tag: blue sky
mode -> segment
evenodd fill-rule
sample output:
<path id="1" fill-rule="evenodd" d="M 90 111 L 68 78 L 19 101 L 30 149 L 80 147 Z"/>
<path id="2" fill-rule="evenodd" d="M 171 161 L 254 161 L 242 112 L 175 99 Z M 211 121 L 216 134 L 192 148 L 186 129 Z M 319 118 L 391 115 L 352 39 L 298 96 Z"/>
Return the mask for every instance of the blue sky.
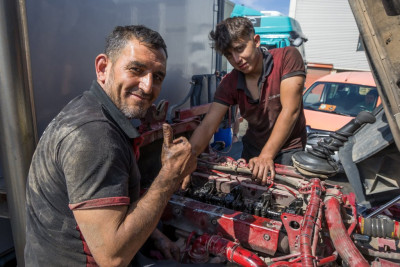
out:
<path id="1" fill-rule="evenodd" d="M 242 4 L 246 6 L 260 11 L 263 10 L 271 10 L 278 11 L 284 14 L 284 15 L 288 15 L 289 11 L 289 8 L 290 0 L 230 0 L 236 4 Z"/>

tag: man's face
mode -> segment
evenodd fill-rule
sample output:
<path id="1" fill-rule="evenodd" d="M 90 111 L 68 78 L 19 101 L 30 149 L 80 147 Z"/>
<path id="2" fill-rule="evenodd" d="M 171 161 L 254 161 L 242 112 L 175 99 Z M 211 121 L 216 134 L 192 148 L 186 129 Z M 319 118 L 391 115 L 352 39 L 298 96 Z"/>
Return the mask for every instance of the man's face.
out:
<path id="1" fill-rule="evenodd" d="M 233 42 L 230 48 L 224 54 L 224 55 L 232 66 L 237 70 L 241 71 L 245 74 L 250 74 L 255 71 L 256 67 L 259 62 L 260 58 L 260 52 L 258 48 L 260 45 L 260 40 L 258 34 L 245 39 L 235 42 Z"/>
<path id="2" fill-rule="evenodd" d="M 115 104 L 124 114 L 127 118 L 143 118 L 147 110 L 152 104 L 158 96 L 161 90 L 162 83 L 166 74 L 166 55 L 162 49 L 157 50 L 150 48 L 137 40 L 132 38 L 127 44 L 115 61 L 107 66 L 106 80 L 103 88 Z"/>

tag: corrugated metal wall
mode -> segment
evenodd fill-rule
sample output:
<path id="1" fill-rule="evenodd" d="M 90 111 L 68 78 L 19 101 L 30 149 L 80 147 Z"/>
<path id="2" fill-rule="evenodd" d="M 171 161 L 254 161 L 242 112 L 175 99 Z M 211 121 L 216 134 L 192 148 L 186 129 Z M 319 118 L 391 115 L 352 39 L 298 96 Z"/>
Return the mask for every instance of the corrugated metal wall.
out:
<path id="1" fill-rule="evenodd" d="M 291 0 L 291 12 L 289 15 L 298 20 L 301 25 L 302 29 L 308 40 L 305 45 L 307 60 L 309 62 L 329 64 L 333 64 L 334 69 L 365 70 L 370 70 L 364 51 L 357 51 L 359 36 L 359 32 L 353 15 L 347 0 L 333 0 L 329 1 L 313 0 Z"/>

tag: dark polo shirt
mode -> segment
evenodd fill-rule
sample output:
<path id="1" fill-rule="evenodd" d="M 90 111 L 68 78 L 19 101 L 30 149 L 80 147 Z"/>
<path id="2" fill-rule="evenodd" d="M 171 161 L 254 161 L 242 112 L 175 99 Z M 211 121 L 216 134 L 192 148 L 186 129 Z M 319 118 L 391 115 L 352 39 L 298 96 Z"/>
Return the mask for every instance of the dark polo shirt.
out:
<path id="1" fill-rule="evenodd" d="M 245 77 L 243 73 L 234 69 L 223 78 L 215 93 L 214 102 L 220 103 L 228 106 L 238 104 L 240 109 L 241 116 L 248 121 L 248 128 L 246 133 L 242 140 L 244 146 L 249 146 L 255 151 L 253 156 L 258 156 L 271 134 L 276 121 L 282 109 L 280 97 L 280 84 L 282 80 L 295 76 L 305 76 L 305 68 L 303 60 L 297 49 L 293 47 L 286 47 L 270 50 L 262 49 L 263 53 L 263 70 L 258 83 L 259 84 L 260 98 L 256 100 L 253 99 L 250 92 L 246 86 Z M 280 151 L 285 151 L 293 149 L 304 148 L 306 141 L 305 121 L 304 112 L 302 106 L 299 117 L 291 134 Z"/>
<path id="2" fill-rule="evenodd" d="M 140 176 L 132 146 L 132 139 L 140 136 L 128 119 L 117 108 L 95 80 L 90 89 L 70 102 L 52 121 L 46 129 L 40 140 L 33 157 L 28 177 L 27 188 L 27 237 L 25 251 L 25 260 L 26 266 L 97 266 L 80 232 L 72 211 L 76 209 L 87 209 L 119 205 L 128 205 L 139 198 Z"/>

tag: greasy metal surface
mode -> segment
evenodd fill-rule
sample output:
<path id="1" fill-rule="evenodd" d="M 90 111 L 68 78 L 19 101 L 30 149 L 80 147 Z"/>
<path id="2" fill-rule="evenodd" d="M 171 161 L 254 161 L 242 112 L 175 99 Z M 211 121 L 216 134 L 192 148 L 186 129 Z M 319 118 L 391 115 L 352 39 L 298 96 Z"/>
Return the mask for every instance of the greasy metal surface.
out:
<path id="1" fill-rule="evenodd" d="M 171 225 L 179 229 L 190 232 L 194 231 L 198 234 L 208 233 L 211 234 L 219 234 L 231 240 L 238 240 L 240 244 L 244 247 L 265 253 L 270 255 L 274 255 L 278 246 L 278 242 L 279 232 L 282 226 L 281 222 L 244 213 L 235 211 L 225 208 L 204 203 L 180 196 L 173 196 L 165 210 L 162 218 L 163 224 Z"/>
<path id="2" fill-rule="evenodd" d="M 376 247 L 369 243 L 374 237 L 360 235 L 361 239 L 352 240 L 354 234 L 359 233 L 354 194 L 343 195 L 339 187 L 318 179 L 307 180 L 296 172 L 293 167 L 276 165 L 278 174 L 273 184 L 263 186 L 251 177 L 245 161 L 224 157 L 212 151 L 199 156 L 196 172 L 192 173 L 191 186 L 189 190 L 173 196 L 162 216 L 162 222 L 168 228 L 185 234 L 187 251 L 195 251 L 191 260 L 204 262 L 212 258 L 213 253 L 223 250 L 221 246 L 211 251 L 204 247 L 198 247 L 192 237 L 205 234 L 212 235 L 220 235 L 252 253 L 259 253 L 260 258 L 272 266 L 310 266 L 314 265 L 323 266 L 331 263 L 340 265 L 342 258 L 352 262 L 350 266 L 363 262 L 361 254 L 396 260 L 399 256 L 398 239 L 378 240 Z M 273 201 L 265 213 L 256 213 L 256 208 L 262 201 L 264 193 L 271 193 Z M 299 211 L 289 207 L 299 198 L 304 200 Z M 322 200 L 326 201 L 331 198 L 338 200 L 337 206 L 323 205 Z M 393 228 L 395 232 L 399 231 L 398 221 Z M 233 199 L 244 204 L 228 202 Z M 348 210 L 342 217 L 341 210 Z M 381 250 L 390 248 L 390 252 Z M 368 240 L 362 244 L 363 239 Z M 260 217 L 251 214 L 264 216 Z"/>
<path id="3" fill-rule="evenodd" d="M 7 218 L 8 220 L 9 216 L 7 202 L 7 195 L 2 193 L 0 193 L 0 218 Z M 2 229 L 0 232 L 1 233 Z"/>
<path id="4" fill-rule="evenodd" d="M 261 259 L 254 253 L 241 247 L 239 243 L 233 242 L 222 237 L 218 235 L 203 234 L 195 240 L 189 253 L 193 263 L 198 263 L 205 262 L 208 258 L 209 253 L 213 255 L 221 257 L 231 262 L 247 267 L 267 266 L 263 260 Z"/>
<path id="5" fill-rule="evenodd" d="M 379 202 L 384 202 L 392 198 L 400 193 L 400 154 L 398 151 L 396 146 L 392 143 L 391 145 L 361 162 L 357 163 L 366 196 L 373 196 Z"/>
<path id="6" fill-rule="evenodd" d="M 301 225 L 299 238 L 300 240 L 300 249 L 302 262 L 302 266 L 306 267 L 307 266 L 311 267 L 316 265 L 315 253 L 312 249 L 313 242 L 318 242 L 314 239 L 315 235 L 312 234 L 319 232 L 319 230 L 321 223 L 318 219 L 318 213 L 322 212 L 321 207 L 321 198 L 322 192 L 321 181 L 314 177 L 311 181 L 311 186 L 310 199 Z M 318 237 L 318 233 L 316 236 Z"/>
<path id="7" fill-rule="evenodd" d="M 329 230 L 330 236 L 339 254 L 346 263 L 353 267 L 356 266 L 368 267 L 370 265 L 368 263 L 356 247 L 348 234 L 344 225 L 343 220 L 340 213 L 340 205 L 339 200 L 334 197 L 331 197 L 325 201 L 326 206 L 325 213 L 326 218 Z"/>
<path id="8" fill-rule="evenodd" d="M 371 218 L 379 214 L 386 209 L 390 207 L 396 203 L 400 201 L 400 194 L 399 196 L 381 206 L 377 209 L 372 212 L 365 217 L 366 218 Z"/>
<path id="9" fill-rule="evenodd" d="M 370 0 L 349 0 L 350 5 L 354 15 L 361 35 L 363 39 L 366 52 L 369 61 L 376 81 L 378 90 L 381 97 L 383 106 L 398 149 L 400 150 L 400 52 L 399 54 L 400 39 L 396 37 L 400 36 L 400 31 L 399 16 L 388 16 L 385 11 L 382 1 Z"/>
<path id="10" fill-rule="evenodd" d="M 355 163 L 357 163 L 365 159 L 387 147 L 392 143 L 394 139 L 387 121 L 385 113 L 382 107 L 376 114 L 376 119 L 375 123 L 363 125 L 361 129 L 354 136 L 354 145 L 352 151 L 352 158 Z"/>
<path id="11" fill-rule="evenodd" d="M 35 125 L 32 112 L 30 85 L 28 74 L 30 69 L 28 66 L 29 49 L 26 45 L 27 36 L 23 36 L 26 34 L 25 1 L 4 0 L 0 2 L 0 110 L 1 108 L 0 116 L 1 164 L 7 190 L 8 211 L 13 229 L 13 238 L 19 267 L 24 265 L 25 227 L 25 189 L 26 179 L 32 155 L 36 144 L 35 135 Z"/>
<path id="12" fill-rule="evenodd" d="M 310 180 L 283 175 L 270 186 L 261 186 L 244 173 L 235 173 L 233 169 L 245 168 L 247 163 L 216 155 L 203 153 L 199 159 L 198 169 L 192 175 L 191 190 L 179 193 L 186 195 L 174 195 L 166 208 L 162 218 L 163 224 L 179 231 L 186 232 L 188 236 L 220 235 L 253 253 L 261 253 L 262 259 L 272 267 L 279 266 L 324 266 L 334 262 L 338 263 L 343 259 L 352 266 L 369 266 L 372 262 L 368 263 L 362 255 L 367 255 L 394 260 L 399 260 L 398 239 L 377 239 L 371 236 L 358 234 L 357 239 L 352 235 L 359 232 L 356 214 L 355 194 L 343 195 L 339 188 L 326 181 L 322 182 L 315 178 Z M 192 260 L 204 262 L 208 260 L 210 255 L 227 255 L 228 249 L 224 250 L 224 242 L 214 249 L 209 249 L 205 246 L 198 246 L 198 241 L 190 242 L 191 238 L 187 238 L 186 248 L 191 246 Z M 263 217 L 255 216 L 256 207 L 265 192 L 270 192 L 273 196 L 274 203 L 269 207 L 277 213 L 264 213 Z M 295 197 L 301 197 L 304 201 L 300 212 L 290 209 L 281 209 L 280 207 L 288 207 Z M 228 204 L 226 195 L 234 196 L 240 186 L 240 199 L 245 205 Z M 388 223 L 387 231 L 399 232 L 398 222 Z M 373 231 L 380 227 L 378 223 L 371 223 Z M 375 247 L 369 240 L 377 242 Z M 252 266 L 245 263 L 240 263 L 244 266 Z M 321 201 L 325 199 L 325 207 Z M 347 208 L 348 212 L 340 212 Z M 263 224 L 262 219 L 269 225 Z M 284 184 L 285 179 L 290 182 Z M 248 207 L 253 204 L 254 209 Z M 290 168 L 286 171 L 290 173 Z"/>
<path id="13" fill-rule="evenodd" d="M 299 234 L 300 236 L 301 225 L 303 220 L 303 216 L 296 215 L 287 213 L 282 213 L 281 218 L 282 222 L 287 232 L 288 238 L 289 243 L 290 253 L 294 254 L 300 252 L 300 246 L 298 238 Z"/>

